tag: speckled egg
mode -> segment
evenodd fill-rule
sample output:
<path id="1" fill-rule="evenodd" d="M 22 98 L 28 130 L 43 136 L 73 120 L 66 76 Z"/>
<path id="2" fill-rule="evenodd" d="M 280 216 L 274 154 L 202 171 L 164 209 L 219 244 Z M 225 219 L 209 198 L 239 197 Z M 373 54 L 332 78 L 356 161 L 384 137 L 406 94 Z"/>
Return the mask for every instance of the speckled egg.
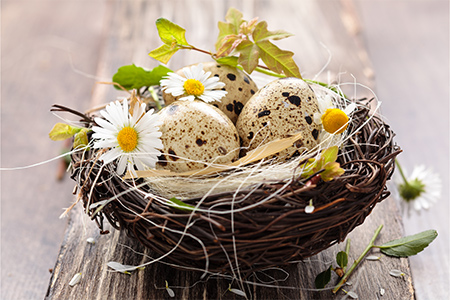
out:
<path id="1" fill-rule="evenodd" d="M 159 129 L 162 133 L 161 139 L 164 146 L 163 153 L 159 156 L 159 160 L 156 167 L 160 169 L 166 169 L 177 172 L 182 172 L 206 167 L 206 163 L 213 162 L 220 164 L 226 164 L 235 161 L 239 155 L 239 149 L 240 143 L 238 134 L 234 125 L 223 112 L 217 108 L 202 101 L 195 100 L 193 101 L 176 101 L 161 110 L 159 113 L 162 124 Z"/>
<path id="2" fill-rule="evenodd" d="M 209 104 L 216 106 L 226 114 L 234 124 L 237 120 L 245 104 L 252 95 L 258 90 L 257 86 L 249 76 L 239 69 L 230 66 L 218 64 L 216 61 L 202 63 L 204 72 L 211 72 L 211 76 L 216 76 L 226 85 L 221 89 L 227 91 L 227 95 L 219 101 L 212 102 Z M 170 94 L 163 93 L 163 97 L 167 105 L 183 97 L 183 95 L 175 97 Z M 176 73 L 184 77 L 182 70 L 180 68 Z"/>
<path id="3" fill-rule="evenodd" d="M 317 143 L 320 127 L 314 123 L 313 118 L 314 113 L 319 112 L 317 99 L 313 90 L 305 81 L 297 78 L 283 78 L 272 82 L 263 87 L 253 96 L 248 101 L 238 119 L 236 126 L 243 143 L 242 147 L 248 147 L 248 151 L 252 150 L 265 143 L 301 132 L 303 136 L 302 140 L 297 141 L 294 146 L 277 154 L 278 157 L 287 159 L 300 154 L 304 151 L 313 148 Z"/>

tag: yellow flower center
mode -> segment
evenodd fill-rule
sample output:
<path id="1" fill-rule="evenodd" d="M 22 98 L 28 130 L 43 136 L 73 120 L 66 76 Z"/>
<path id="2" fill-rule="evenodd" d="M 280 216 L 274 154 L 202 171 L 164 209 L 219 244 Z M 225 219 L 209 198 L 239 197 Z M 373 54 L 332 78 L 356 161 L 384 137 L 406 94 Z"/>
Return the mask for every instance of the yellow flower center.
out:
<path id="1" fill-rule="evenodd" d="M 120 130 L 117 136 L 117 140 L 120 147 L 124 152 L 130 152 L 134 150 L 137 146 L 138 142 L 138 135 L 135 129 L 131 127 L 124 127 L 124 128 Z"/>
<path id="2" fill-rule="evenodd" d="M 333 109 L 327 109 L 327 111 L 322 115 L 321 119 L 323 126 L 323 127 L 327 132 L 332 133 L 340 134 L 340 133 L 344 132 L 348 125 L 348 121 L 349 119 L 347 115 L 342 110 L 335 108 L 331 108 Z"/>
<path id="3" fill-rule="evenodd" d="M 183 86 L 187 94 L 190 95 L 199 96 L 203 94 L 204 90 L 205 89 L 203 84 L 198 80 L 194 79 L 188 79 L 184 82 Z"/>

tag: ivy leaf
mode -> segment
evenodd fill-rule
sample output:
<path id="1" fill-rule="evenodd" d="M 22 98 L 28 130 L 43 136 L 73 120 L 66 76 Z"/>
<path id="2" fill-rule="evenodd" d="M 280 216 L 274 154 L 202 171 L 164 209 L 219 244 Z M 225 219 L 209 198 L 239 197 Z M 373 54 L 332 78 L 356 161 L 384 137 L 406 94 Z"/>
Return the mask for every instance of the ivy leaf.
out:
<path id="1" fill-rule="evenodd" d="M 238 57 L 234 56 L 227 56 L 225 57 L 221 57 L 216 60 L 217 63 L 230 66 L 236 68 L 238 65 Z"/>
<path id="2" fill-rule="evenodd" d="M 179 45 L 189 46 L 186 40 L 185 35 L 186 30 L 178 25 L 164 18 L 160 18 L 156 20 L 156 26 L 160 37 L 163 42 L 167 45 L 172 45 L 174 42 Z"/>
<path id="3" fill-rule="evenodd" d="M 75 134 L 73 145 L 74 150 L 75 149 L 80 147 L 84 147 L 88 145 L 89 141 L 88 140 L 87 133 L 91 130 L 87 128 L 82 128 L 79 132 Z"/>
<path id="4" fill-rule="evenodd" d="M 260 54 L 260 50 L 258 46 L 252 42 L 248 40 L 241 42 L 237 49 L 239 51 L 240 55 L 238 59 L 238 63 L 242 66 L 245 71 L 250 74 L 257 67 L 259 59 Z"/>
<path id="5" fill-rule="evenodd" d="M 158 85 L 162 77 L 172 70 L 164 66 L 160 65 L 151 70 L 146 70 L 142 67 L 138 67 L 133 64 L 131 65 L 123 66 L 119 68 L 112 78 L 113 82 L 118 83 L 127 90 L 138 89 L 149 86 Z"/>
<path id="6" fill-rule="evenodd" d="M 256 43 L 263 41 L 272 39 L 273 40 L 278 40 L 286 38 L 291 36 L 294 35 L 283 30 L 271 31 L 270 32 L 267 28 L 267 22 L 265 21 L 260 21 L 256 26 L 253 32 L 252 36 Z"/>
<path id="7" fill-rule="evenodd" d="M 227 11 L 225 18 L 226 22 L 227 20 L 229 24 L 231 24 L 235 31 L 236 34 L 237 32 L 240 27 L 240 25 L 244 22 L 243 18 L 243 14 L 238 10 L 232 7 Z"/>
<path id="8" fill-rule="evenodd" d="M 436 230 L 429 230 L 413 235 L 394 240 L 386 243 L 380 246 L 374 246 L 380 248 L 381 252 L 385 254 L 390 256 L 401 257 L 406 257 L 410 256 L 415 255 L 420 252 L 424 249 L 436 238 L 438 234 Z"/>
<path id="9" fill-rule="evenodd" d="M 284 73 L 288 77 L 293 77 L 302 78 L 298 67 L 292 57 L 294 53 L 290 51 L 282 50 L 269 41 L 265 40 L 256 43 L 260 50 L 259 52 L 262 60 L 270 70 L 279 73 Z"/>
<path id="10" fill-rule="evenodd" d="M 178 199 L 174 197 L 170 199 L 169 200 L 169 201 L 176 205 L 170 205 L 181 210 L 190 211 L 194 211 L 195 209 L 195 207 L 191 205 L 185 203 Z"/>
<path id="11" fill-rule="evenodd" d="M 318 274 L 315 279 L 315 287 L 319 289 L 322 289 L 330 282 L 331 278 L 331 272 L 332 267 L 330 266 L 328 269 Z"/>
<path id="12" fill-rule="evenodd" d="M 341 251 L 337 253 L 336 258 L 336 263 L 343 269 L 347 266 L 348 262 L 348 257 L 346 252 L 345 251 Z"/>
<path id="13" fill-rule="evenodd" d="M 149 56 L 165 64 L 167 64 L 172 56 L 180 49 L 180 47 L 176 45 L 171 45 L 165 44 L 153 50 L 149 53 Z"/>
<path id="14" fill-rule="evenodd" d="M 49 134 L 50 139 L 54 140 L 55 141 L 59 141 L 64 140 L 70 138 L 80 131 L 83 128 L 73 126 L 63 123 L 56 123 L 52 129 Z"/>

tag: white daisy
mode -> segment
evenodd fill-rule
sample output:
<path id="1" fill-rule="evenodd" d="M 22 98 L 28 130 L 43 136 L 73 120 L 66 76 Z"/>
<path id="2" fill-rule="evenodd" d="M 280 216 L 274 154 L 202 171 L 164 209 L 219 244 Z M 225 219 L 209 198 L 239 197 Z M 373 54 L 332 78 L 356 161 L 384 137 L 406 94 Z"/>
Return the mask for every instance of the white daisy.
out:
<path id="1" fill-rule="evenodd" d="M 109 163 L 119 158 L 117 165 L 117 174 L 122 175 L 126 169 L 134 173 L 134 165 L 139 170 L 144 170 L 148 167 L 154 167 L 160 152 L 155 149 L 163 149 L 163 145 L 160 139 L 161 133 L 158 128 L 161 124 L 159 121 L 159 115 L 153 113 L 153 108 L 145 114 L 145 103 L 135 103 L 132 114 L 129 111 L 128 102 L 125 98 L 122 105 L 119 101 L 113 102 L 106 106 L 106 110 L 102 110 L 100 113 L 104 118 L 95 118 L 95 122 L 100 126 L 93 126 L 93 135 L 94 143 L 93 148 L 110 149 L 100 156 L 100 160 L 103 160 L 105 164 Z"/>
<path id="2" fill-rule="evenodd" d="M 429 169 L 426 169 L 424 165 L 416 166 L 410 176 L 407 177 L 403 171 L 399 163 L 396 161 L 397 166 L 400 174 L 396 179 L 396 185 L 398 189 L 398 193 L 401 199 L 401 204 L 402 210 L 407 210 L 409 215 L 412 206 L 417 212 L 419 212 L 423 209 L 427 210 L 440 198 L 442 185 L 440 176 Z"/>
<path id="3" fill-rule="evenodd" d="M 182 71 L 185 77 L 179 75 L 175 73 L 170 73 L 160 81 L 163 91 L 171 94 L 176 97 L 183 95 L 179 100 L 190 100 L 199 99 L 205 102 L 211 102 L 218 101 L 228 93 L 221 89 L 225 84 L 219 81 L 219 77 L 214 76 L 210 78 L 211 72 L 204 72 L 202 63 L 189 67 L 182 68 Z"/>
<path id="4" fill-rule="evenodd" d="M 354 111 L 356 107 L 355 103 L 351 103 L 346 107 L 342 110 L 338 108 L 334 107 L 331 96 L 327 95 L 322 98 L 318 98 L 319 113 L 315 113 L 313 117 L 316 124 L 322 124 L 325 131 L 331 134 L 340 134 L 344 132 L 348 125 L 349 115 Z"/>

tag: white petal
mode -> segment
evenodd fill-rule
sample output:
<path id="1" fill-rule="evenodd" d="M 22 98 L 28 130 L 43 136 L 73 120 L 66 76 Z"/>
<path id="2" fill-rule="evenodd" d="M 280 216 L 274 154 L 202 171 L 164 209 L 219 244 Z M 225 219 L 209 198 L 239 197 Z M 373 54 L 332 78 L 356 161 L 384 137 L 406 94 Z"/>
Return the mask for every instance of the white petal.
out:
<path id="1" fill-rule="evenodd" d="M 118 164 L 117 162 L 117 167 L 116 172 L 120 175 L 122 175 L 125 171 L 127 164 L 128 159 L 128 155 L 121 155 Z"/>
<path id="2" fill-rule="evenodd" d="M 344 110 L 344 114 L 345 112 L 347 116 L 348 115 L 352 113 L 356 108 L 356 104 L 352 102 L 352 103 L 347 106 Z"/>
<path id="3" fill-rule="evenodd" d="M 104 119 L 100 118 L 95 118 L 94 120 L 97 124 L 103 128 L 112 132 L 117 131 L 118 127 L 109 122 Z M 99 128 L 98 126 L 97 128 Z"/>
<path id="4" fill-rule="evenodd" d="M 75 274 L 69 283 L 69 286 L 73 287 L 74 286 L 77 284 L 81 281 L 81 275 L 83 274 L 79 273 L 76 273 L 78 274 Z"/>

